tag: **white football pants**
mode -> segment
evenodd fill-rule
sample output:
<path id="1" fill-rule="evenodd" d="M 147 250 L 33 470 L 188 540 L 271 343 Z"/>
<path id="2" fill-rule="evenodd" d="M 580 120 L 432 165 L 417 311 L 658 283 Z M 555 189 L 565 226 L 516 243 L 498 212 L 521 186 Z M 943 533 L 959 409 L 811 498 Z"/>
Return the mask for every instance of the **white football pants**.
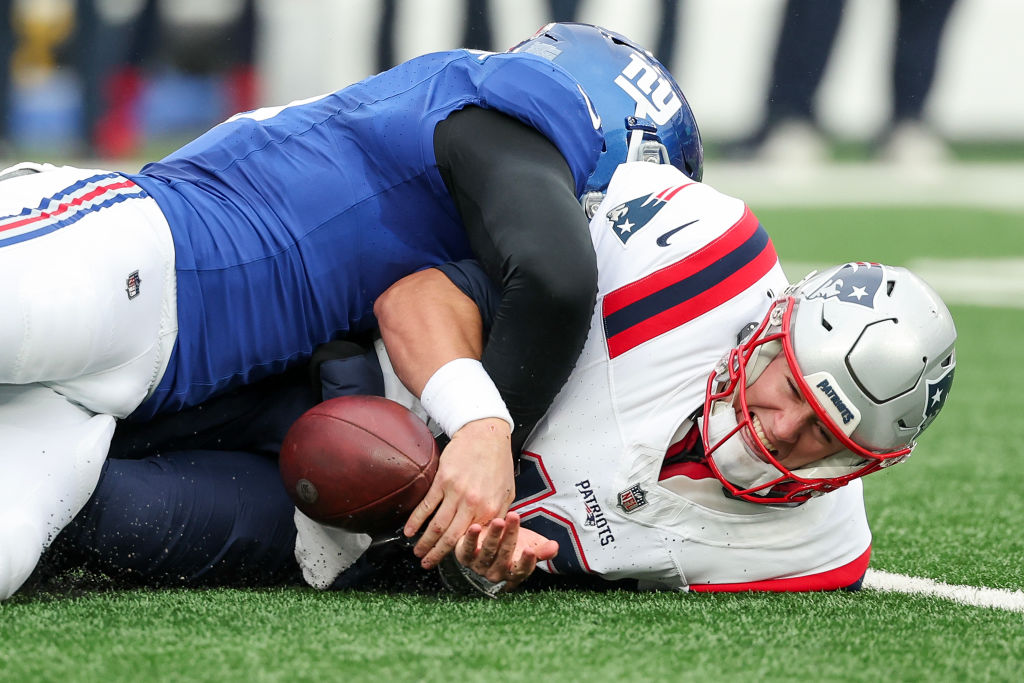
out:
<path id="1" fill-rule="evenodd" d="M 138 197 L 142 190 L 121 176 L 101 171 L 43 165 L 40 172 L 0 181 L 0 293 L 0 384 L 43 383 L 95 413 L 125 417 L 143 401 L 165 370 L 177 331 L 173 242 L 167 224 L 154 199 Z"/>
<path id="2" fill-rule="evenodd" d="M 0 353 L 0 600 L 9 596 L 23 583 L 52 539 L 75 516 L 93 492 L 114 428 L 114 418 L 129 415 L 157 385 L 167 364 L 177 331 L 173 242 L 165 219 L 154 201 L 126 178 L 103 171 L 21 164 L 39 172 L 0 181 Z"/>
<path id="3" fill-rule="evenodd" d="M 44 550 L 65 525 L 69 523 L 92 495 L 113 434 L 115 421 L 108 415 L 96 415 L 72 403 L 49 388 L 39 385 L 0 385 L 0 531 L 0 600 L 5 599 L 15 592 L 30 575 Z"/>

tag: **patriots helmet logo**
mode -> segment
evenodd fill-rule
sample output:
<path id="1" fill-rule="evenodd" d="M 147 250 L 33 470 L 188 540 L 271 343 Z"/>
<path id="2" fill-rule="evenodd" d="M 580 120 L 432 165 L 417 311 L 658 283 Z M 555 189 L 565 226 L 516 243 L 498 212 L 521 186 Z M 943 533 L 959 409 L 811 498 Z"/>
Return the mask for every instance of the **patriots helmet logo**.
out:
<path id="1" fill-rule="evenodd" d="M 919 429 L 918 433 L 923 432 L 931 423 L 941 410 L 949 393 L 953 379 L 954 373 L 954 369 L 952 366 L 949 370 L 936 380 L 926 380 L 927 396 L 927 400 L 924 411 L 923 421 Z"/>
<path id="2" fill-rule="evenodd" d="M 875 295 L 881 287 L 884 275 L 884 268 L 880 264 L 874 263 L 857 262 L 847 264 L 838 270 L 835 275 L 815 290 L 807 295 L 807 299 L 826 299 L 835 298 L 842 302 L 857 304 L 870 308 L 874 308 Z"/>
<path id="3" fill-rule="evenodd" d="M 606 215 L 613 232 L 619 239 L 624 244 L 638 231 L 648 223 L 668 201 L 660 197 L 661 193 L 656 194 L 652 193 L 620 204 L 611 209 Z"/>

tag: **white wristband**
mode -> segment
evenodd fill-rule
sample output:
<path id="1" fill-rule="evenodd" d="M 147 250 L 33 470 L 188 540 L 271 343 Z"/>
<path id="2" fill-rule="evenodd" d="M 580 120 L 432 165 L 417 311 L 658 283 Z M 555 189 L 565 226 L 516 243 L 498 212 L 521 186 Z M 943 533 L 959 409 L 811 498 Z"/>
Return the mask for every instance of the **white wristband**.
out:
<path id="1" fill-rule="evenodd" d="M 420 398 L 421 404 L 430 416 L 434 418 L 449 437 L 470 421 L 487 418 L 499 418 L 505 420 L 512 430 L 514 425 L 510 414 L 493 382 L 479 361 L 471 358 L 458 358 L 445 364 L 432 375 L 425 385 Z"/>

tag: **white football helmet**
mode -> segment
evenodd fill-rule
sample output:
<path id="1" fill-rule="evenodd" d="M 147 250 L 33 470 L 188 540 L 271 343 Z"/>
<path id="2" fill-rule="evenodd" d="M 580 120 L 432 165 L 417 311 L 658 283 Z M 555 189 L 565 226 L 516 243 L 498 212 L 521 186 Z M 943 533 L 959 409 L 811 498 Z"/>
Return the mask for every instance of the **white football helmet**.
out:
<path id="1" fill-rule="evenodd" d="M 709 466 L 732 495 L 753 502 L 777 504 L 801 502 L 844 485 L 853 479 L 908 459 L 919 435 L 931 424 L 946 400 L 954 376 L 956 331 L 950 313 L 937 294 L 925 282 L 904 268 L 868 263 L 850 263 L 807 276 L 777 299 L 759 326 L 722 360 L 709 380 L 701 429 Z M 824 425 L 844 447 L 838 453 L 791 471 L 779 463 L 754 434 L 751 415 L 746 403 L 746 389 L 777 354 L 783 353 L 799 389 Z M 747 439 L 741 439 L 740 430 L 748 430 Z"/>

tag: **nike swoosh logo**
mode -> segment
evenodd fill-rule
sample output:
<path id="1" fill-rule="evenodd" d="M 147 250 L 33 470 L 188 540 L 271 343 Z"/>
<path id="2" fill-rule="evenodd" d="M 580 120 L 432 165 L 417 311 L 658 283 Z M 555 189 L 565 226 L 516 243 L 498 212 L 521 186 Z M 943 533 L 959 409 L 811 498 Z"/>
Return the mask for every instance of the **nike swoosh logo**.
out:
<path id="1" fill-rule="evenodd" d="M 657 238 L 656 243 L 659 247 L 666 247 L 670 245 L 668 241 L 670 237 L 687 227 L 697 222 L 700 219 L 696 219 L 687 223 L 677 227 L 663 234 Z"/>
<path id="2" fill-rule="evenodd" d="M 580 85 L 577 83 L 577 87 L 587 105 L 588 112 L 590 116 L 592 124 L 595 130 L 599 129 L 601 126 L 601 119 L 595 110 L 590 99 Z"/>

